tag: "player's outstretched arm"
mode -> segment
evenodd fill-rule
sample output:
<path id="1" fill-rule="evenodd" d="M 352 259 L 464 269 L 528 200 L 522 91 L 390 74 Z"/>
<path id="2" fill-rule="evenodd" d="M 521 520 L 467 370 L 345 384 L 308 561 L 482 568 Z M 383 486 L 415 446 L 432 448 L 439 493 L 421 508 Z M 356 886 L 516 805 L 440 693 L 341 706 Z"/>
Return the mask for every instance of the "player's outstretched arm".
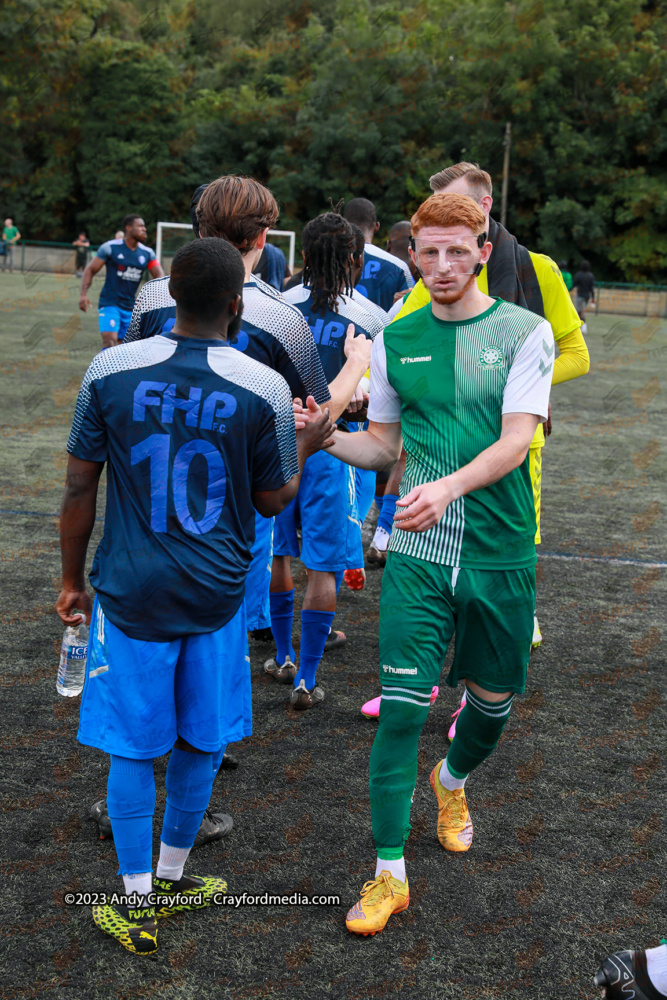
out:
<path id="1" fill-rule="evenodd" d="M 80 310 L 85 312 L 91 307 L 91 303 L 87 295 L 89 289 L 94 275 L 98 273 L 104 265 L 105 261 L 99 257 L 94 257 L 85 269 L 82 276 L 79 306 Z"/>
<path id="2" fill-rule="evenodd" d="M 378 423 L 371 420 L 367 431 L 355 433 L 336 432 L 328 450 L 331 454 L 350 465 L 364 469 L 379 471 L 391 469 L 401 455 L 402 437 L 400 421 L 396 423 Z"/>
<path id="3" fill-rule="evenodd" d="M 104 463 L 86 461 L 69 455 L 66 484 L 60 516 L 60 535 L 62 566 L 62 589 L 56 603 L 56 611 L 65 625 L 74 625 L 80 620 L 78 616 L 71 613 L 75 606 L 86 613 L 86 623 L 90 622 L 92 603 L 91 598 L 85 587 L 85 563 L 88 544 L 95 520 L 97 489 Z"/>
<path id="4" fill-rule="evenodd" d="M 396 527 L 406 531 L 419 532 L 428 530 L 441 520 L 449 504 L 464 495 L 493 484 L 518 467 L 525 459 L 540 418 L 536 415 L 524 413 L 508 413 L 503 415 L 501 435 L 498 441 L 480 453 L 474 460 L 452 474 L 436 481 L 417 486 L 398 502 L 394 522 Z"/>
<path id="5" fill-rule="evenodd" d="M 298 399 L 294 401 L 297 450 L 298 474 L 291 478 L 288 483 L 277 489 L 264 491 L 253 491 L 252 500 L 255 507 L 262 516 L 269 517 L 279 515 L 297 494 L 301 475 L 306 458 L 322 448 L 331 441 L 334 428 L 327 408 L 322 412 L 312 396 L 306 399 L 306 408 L 300 408 Z M 300 419 L 301 411 L 308 416 L 307 420 Z"/>
<path id="6" fill-rule="evenodd" d="M 355 336 L 355 329 L 354 324 L 350 324 L 347 329 L 344 348 L 347 361 L 338 375 L 329 385 L 331 397 L 327 405 L 332 420 L 336 421 L 347 408 L 355 393 L 361 379 L 369 368 L 370 364 L 372 341 L 362 335 Z"/>

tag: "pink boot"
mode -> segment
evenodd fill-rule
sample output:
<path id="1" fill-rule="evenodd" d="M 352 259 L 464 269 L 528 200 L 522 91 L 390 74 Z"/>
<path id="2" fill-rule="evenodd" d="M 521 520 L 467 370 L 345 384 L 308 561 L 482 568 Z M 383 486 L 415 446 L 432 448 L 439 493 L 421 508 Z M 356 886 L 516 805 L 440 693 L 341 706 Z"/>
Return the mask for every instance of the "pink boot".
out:
<path id="1" fill-rule="evenodd" d="M 363 704 L 361 711 L 364 716 L 368 718 L 378 718 L 380 709 L 381 695 Z M 438 686 L 433 686 L 430 698 L 430 704 L 432 705 L 438 696 L 439 690 Z"/>
<path id="2" fill-rule="evenodd" d="M 453 720 L 454 720 L 450 727 L 448 734 L 449 740 L 453 740 L 455 735 L 456 729 L 456 722 L 461 711 L 466 703 L 466 695 L 465 690 L 459 707 L 452 715 Z"/>

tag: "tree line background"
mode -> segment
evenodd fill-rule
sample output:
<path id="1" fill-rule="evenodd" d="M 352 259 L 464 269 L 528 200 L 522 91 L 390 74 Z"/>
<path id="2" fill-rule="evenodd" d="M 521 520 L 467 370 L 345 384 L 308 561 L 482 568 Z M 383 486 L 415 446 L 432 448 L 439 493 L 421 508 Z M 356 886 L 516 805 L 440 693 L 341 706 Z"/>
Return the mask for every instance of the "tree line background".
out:
<path id="1" fill-rule="evenodd" d="M 391 223 L 409 216 L 430 192 L 428 177 L 443 166 L 462 159 L 478 161 L 494 177 L 495 216 L 499 218 L 505 122 L 513 123 L 508 226 L 526 246 L 575 263 L 585 255 L 600 279 L 667 283 L 667 4 L 662 0 L 581 0 L 576 4 L 555 0 L 407 0 L 309 0 L 131 0 L 4 0 L 0 15 L 0 216 L 12 215 L 25 238 L 70 241 L 83 226 L 94 243 L 109 238 L 128 210 L 142 213 L 153 237 L 157 220 L 188 221 L 190 195 L 197 185 L 223 173 L 248 173 L 270 186 L 281 206 L 280 228 L 297 229 L 341 197 L 365 196 L 376 202 L 384 236 Z"/>

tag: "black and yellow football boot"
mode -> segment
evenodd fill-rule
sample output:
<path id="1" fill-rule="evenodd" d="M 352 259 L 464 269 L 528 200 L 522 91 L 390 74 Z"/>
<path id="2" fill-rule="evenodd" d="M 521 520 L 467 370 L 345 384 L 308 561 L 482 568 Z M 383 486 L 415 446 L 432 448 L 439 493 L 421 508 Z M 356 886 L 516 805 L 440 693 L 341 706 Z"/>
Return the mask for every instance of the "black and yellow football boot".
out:
<path id="1" fill-rule="evenodd" d="M 165 917 L 177 912 L 197 909 L 211 905 L 215 897 L 227 893 L 227 882 L 221 878 L 207 877 L 182 876 L 180 880 L 172 880 L 153 876 L 153 890 L 156 902 L 155 911 L 157 917 Z M 173 901 L 168 897 L 173 897 Z"/>
<path id="2" fill-rule="evenodd" d="M 113 905 L 107 904 L 92 906 L 92 913 L 95 924 L 103 931 L 116 939 L 130 952 L 141 955 L 148 955 L 154 953 L 158 947 L 157 935 L 158 929 L 155 906 L 135 908 L 120 904 Z"/>

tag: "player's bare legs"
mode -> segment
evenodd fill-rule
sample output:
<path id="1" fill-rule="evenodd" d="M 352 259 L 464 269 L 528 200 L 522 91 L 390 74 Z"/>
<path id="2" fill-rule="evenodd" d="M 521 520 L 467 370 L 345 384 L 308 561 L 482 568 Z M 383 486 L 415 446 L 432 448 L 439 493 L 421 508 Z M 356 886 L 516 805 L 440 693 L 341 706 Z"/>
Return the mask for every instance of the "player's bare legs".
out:
<path id="1" fill-rule="evenodd" d="M 335 612 L 336 606 L 336 589 L 335 574 L 331 572 L 326 572 L 307 570 L 308 582 L 303 604 L 303 610 L 314 610 L 326 612 Z"/>
<path id="2" fill-rule="evenodd" d="M 114 331 L 101 331 L 102 345 L 102 349 L 105 349 L 113 347 L 117 345 L 119 341 L 117 336 Z"/>
<path id="3" fill-rule="evenodd" d="M 294 585 L 291 570 L 291 557 L 287 556 L 273 556 L 270 592 L 273 593 L 293 589 Z"/>

